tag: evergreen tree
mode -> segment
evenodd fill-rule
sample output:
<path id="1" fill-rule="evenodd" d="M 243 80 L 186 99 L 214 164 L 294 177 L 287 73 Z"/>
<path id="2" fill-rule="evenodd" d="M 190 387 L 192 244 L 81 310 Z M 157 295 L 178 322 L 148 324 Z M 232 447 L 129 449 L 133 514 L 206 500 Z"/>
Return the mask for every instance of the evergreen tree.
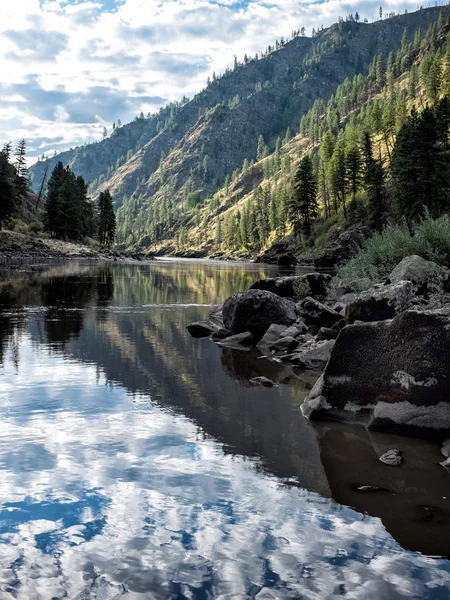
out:
<path id="1" fill-rule="evenodd" d="M 13 166 L 10 162 L 10 157 L 11 149 L 10 144 L 6 144 L 0 154 L 0 228 L 3 228 L 3 222 L 13 216 L 16 206 L 16 191 L 14 183 L 15 174 L 15 170 Z"/>
<path id="2" fill-rule="evenodd" d="M 381 162 L 375 159 L 373 155 L 372 141 L 368 132 L 364 133 L 364 186 L 367 192 L 369 225 L 375 230 L 380 231 L 385 222 L 384 187 L 384 174 Z"/>
<path id="3" fill-rule="evenodd" d="M 23 201 L 26 197 L 28 189 L 28 171 L 26 165 L 26 143 L 24 139 L 22 139 L 19 144 L 15 152 L 16 161 L 15 162 L 15 168 L 16 172 L 14 181 L 17 201 L 19 202 Z"/>
<path id="4" fill-rule="evenodd" d="M 318 206 L 317 199 L 317 181 L 314 172 L 311 158 L 307 155 L 302 160 L 299 167 L 294 176 L 294 191 L 291 197 L 288 209 L 289 218 L 293 225 L 298 237 L 302 231 L 308 236 L 310 235 L 312 222 L 317 215 Z"/>
<path id="5" fill-rule="evenodd" d="M 401 213 L 410 221 L 420 217 L 425 207 L 435 219 L 448 207 L 449 175 L 449 162 L 446 148 L 440 142 L 442 135 L 438 131 L 438 122 L 433 110 L 428 107 L 419 115 L 414 111 L 398 134 L 391 163 L 391 168 L 397 201 Z"/>
<path id="6" fill-rule="evenodd" d="M 87 198 L 87 187 L 82 177 L 76 177 L 69 167 L 64 168 L 62 163 L 58 162 L 49 179 L 44 215 L 44 223 L 45 227 L 53 237 L 65 239 L 79 240 L 92 230 L 92 207 Z"/>
<path id="7" fill-rule="evenodd" d="M 116 218 L 113 207 L 113 203 L 111 195 L 108 189 L 106 191 L 100 193 L 98 201 L 98 236 L 99 240 L 102 245 L 110 246 L 114 242 L 116 230 Z"/>

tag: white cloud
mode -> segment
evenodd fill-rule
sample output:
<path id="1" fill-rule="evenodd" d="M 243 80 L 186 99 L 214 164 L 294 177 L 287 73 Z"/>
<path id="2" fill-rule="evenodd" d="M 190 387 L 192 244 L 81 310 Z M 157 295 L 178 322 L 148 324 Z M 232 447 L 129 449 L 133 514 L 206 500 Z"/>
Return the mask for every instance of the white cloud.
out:
<path id="1" fill-rule="evenodd" d="M 400 551 L 379 520 L 359 515 L 349 509 L 333 510 L 329 502 L 300 489 L 280 486 L 278 479 L 255 472 L 252 461 L 224 454 L 220 444 L 198 435 L 198 428 L 182 416 L 177 416 L 145 401 L 133 405 L 122 388 L 112 388 L 105 400 L 104 379 L 94 366 L 82 365 L 66 357 L 38 355 L 27 335 L 21 337 L 19 370 L 6 361 L 3 374 L 5 382 L 14 382 L 15 388 L 1 387 L 0 404 L 2 408 L 0 460 L 1 469 L 0 508 L 3 512 L 1 543 L 0 580 L 1 598 L 36 599 L 56 597 L 129 598 L 167 598 L 169 582 L 178 583 L 185 594 L 207 582 L 214 598 L 242 598 L 263 588 L 258 597 L 306 597 L 318 600 L 332 597 L 340 587 L 345 589 L 346 597 L 359 600 L 367 598 L 425 598 L 436 587 L 450 584 L 443 562 Z M 41 403 L 50 398 L 46 410 L 36 410 L 36 390 Z M 56 459 L 49 465 L 38 456 L 43 452 Z M 14 596 L 5 591 L 14 584 Z"/>
<path id="2" fill-rule="evenodd" d="M 231 0 L 219 2 L 211 0 L 151 0 L 53 1 L 21 0 L 21 2 L 6 2 L 0 23 L 0 61 L 2 65 L 0 84 L 0 97 L 21 98 L 18 110 L 6 116 L 0 112 L 0 130 L 4 139 L 17 141 L 23 134 L 30 142 L 30 157 L 36 157 L 44 149 L 47 153 L 101 138 L 104 122 L 110 125 L 119 118 L 125 123 L 142 110 L 154 111 L 167 101 L 179 99 L 185 94 L 191 96 L 203 87 L 208 75 L 219 73 L 232 64 L 235 55 L 253 54 L 282 36 L 288 37 L 293 29 L 305 26 L 307 31 L 335 21 L 338 16 L 357 11 L 368 18 L 377 13 L 379 1 L 370 0 L 363 3 L 340 0 L 328 0 L 324 2 L 298 2 L 294 0 L 252 0 L 238 4 Z M 404 0 L 400 3 L 383 3 L 385 11 L 417 8 L 415 0 Z M 35 128 L 27 132 L 27 124 L 35 117 Z"/>

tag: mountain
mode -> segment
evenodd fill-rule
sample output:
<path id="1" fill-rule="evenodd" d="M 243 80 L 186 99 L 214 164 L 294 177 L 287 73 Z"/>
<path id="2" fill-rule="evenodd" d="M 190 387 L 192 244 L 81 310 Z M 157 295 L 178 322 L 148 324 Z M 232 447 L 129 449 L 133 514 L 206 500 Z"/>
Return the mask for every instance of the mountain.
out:
<path id="1" fill-rule="evenodd" d="M 240 186 L 256 189 L 265 175 L 262 169 L 248 171 L 248 167 L 274 150 L 278 136 L 287 140 L 299 131 L 301 118 L 319 98 L 325 104 L 335 95 L 339 85 L 358 74 L 366 75 L 375 56 L 382 55 L 387 59 L 390 52 L 399 50 L 405 28 L 411 39 L 420 27 L 424 32 L 438 17 L 440 8 L 429 8 L 368 24 L 356 22 L 352 17 L 319 32 L 312 38 L 296 35 L 289 41 L 280 40 L 275 46 L 216 78 L 190 101 L 186 99 L 161 109 L 159 113 L 148 118 L 139 118 L 127 125 L 116 128 L 110 136 L 100 142 L 83 146 L 37 163 L 30 169 L 34 188 L 39 187 L 46 165 L 51 170 L 59 160 L 90 182 L 90 193 L 94 196 L 107 187 L 111 190 L 118 212 L 119 240 L 125 244 L 141 243 L 145 245 L 185 235 L 185 230 L 199 226 L 199 209 L 206 205 L 221 215 L 233 201 L 229 196 L 230 187 L 243 169 L 245 177 L 240 179 Z M 301 148 L 301 136 L 296 141 L 294 153 Z M 242 190 L 233 199 L 242 198 Z"/>

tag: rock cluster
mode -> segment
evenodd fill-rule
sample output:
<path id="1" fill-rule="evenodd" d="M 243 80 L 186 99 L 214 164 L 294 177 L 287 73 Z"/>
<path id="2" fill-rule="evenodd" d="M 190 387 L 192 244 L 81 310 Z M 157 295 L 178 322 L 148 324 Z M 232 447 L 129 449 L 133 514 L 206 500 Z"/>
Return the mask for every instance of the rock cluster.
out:
<path id="1" fill-rule="evenodd" d="M 433 433 L 444 436 L 450 432 L 450 313 L 449 276 L 446 270 L 436 264 L 416 256 L 409 256 L 399 263 L 386 281 L 371 286 L 366 280 L 343 284 L 335 281 L 333 290 L 329 291 L 330 277 L 321 273 L 267 279 L 256 282 L 249 290 L 233 295 L 210 313 L 216 327 L 204 322 L 192 324 L 189 328 L 193 335 L 211 335 L 222 347 L 244 350 L 256 347 L 264 358 L 302 370 L 318 371 L 322 373 L 302 406 L 303 415 L 313 420 L 328 419 L 359 423 L 368 428 L 418 435 Z"/>

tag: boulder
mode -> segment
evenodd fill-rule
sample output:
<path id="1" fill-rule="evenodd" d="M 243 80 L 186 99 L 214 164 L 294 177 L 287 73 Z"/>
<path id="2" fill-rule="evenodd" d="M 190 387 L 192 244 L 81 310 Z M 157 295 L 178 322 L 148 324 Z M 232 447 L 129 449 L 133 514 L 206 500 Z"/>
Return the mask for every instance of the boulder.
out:
<path id="1" fill-rule="evenodd" d="M 257 348 L 264 352 L 268 351 L 272 345 L 279 340 L 282 336 L 284 332 L 289 328 L 283 325 L 272 324 L 258 343 Z"/>
<path id="2" fill-rule="evenodd" d="M 325 297 L 327 293 L 327 288 L 332 278 L 331 275 L 323 273 L 309 273 L 304 275 L 280 277 L 264 279 L 256 281 L 249 289 L 258 289 L 270 291 L 282 297 L 293 298 L 298 301 L 309 295 L 316 297 Z"/>
<path id="3" fill-rule="evenodd" d="M 212 339 L 216 341 L 225 339 L 226 338 L 231 336 L 232 332 L 225 328 L 221 327 L 219 329 L 215 330 L 213 334 L 212 335 Z"/>
<path id="4" fill-rule="evenodd" d="M 334 329 L 323 327 L 321 327 L 318 332 L 316 336 L 316 340 L 319 341 L 329 340 L 333 340 L 337 338 L 338 333 L 339 332 Z"/>
<path id="5" fill-rule="evenodd" d="M 306 297 L 302 302 L 297 305 L 299 311 L 301 315 L 301 317 L 308 327 L 314 326 L 321 327 L 331 327 L 340 321 L 342 317 L 340 314 L 316 300 L 310 297 Z"/>
<path id="6" fill-rule="evenodd" d="M 214 331 L 215 333 L 215 328 L 211 324 L 206 321 L 197 321 L 199 322 L 194 322 L 188 325 L 187 328 L 192 337 L 200 338 L 202 337 L 206 337 L 210 336 Z"/>
<path id="7" fill-rule="evenodd" d="M 223 327 L 223 316 L 222 312 L 223 308 L 223 304 L 218 304 L 220 305 L 215 305 L 209 310 L 208 314 L 208 318 L 219 327 Z"/>
<path id="8" fill-rule="evenodd" d="M 363 321 L 367 322 L 380 321 L 393 318 L 397 314 L 410 307 L 415 294 L 415 290 L 413 284 L 409 281 L 402 281 L 379 287 L 374 287 L 370 290 L 359 295 L 352 301 L 347 304 L 345 310 L 345 322 L 350 324 L 356 321 Z"/>
<path id="9" fill-rule="evenodd" d="M 306 349 L 300 352 L 292 354 L 289 360 L 294 365 L 303 369 L 310 370 L 321 371 L 325 368 L 330 357 L 334 342 L 333 340 L 329 340 L 314 347 L 309 349 Z"/>
<path id="10" fill-rule="evenodd" d="M 232 335 L 218 342 L 218 345 L 225 347 L 241 350 L 247 350 L 253 345 L 254 341 L 253 335 L 248 331 L 238 334 Z"/>
<path id="11" fill-rule="evenodd" d="M 412 255 L 405 258 L 394 268 L 389 277 L 389 281 L 394 284 L 407 280 L 411 282 L 419 293 L 428 293 L 442 288 L 443 282 L 447 280 L 448 276 L 446 270 L 435 263 L 424 259 L 417 255 Z"/>
<path id="12" fill-rule="evenodd" d="M 297 338 L 308 330 L 305 325 L 303 328 L 298 327 L 297 325 L 293 325 L 285 329 L 285 330 L 281 335 L 280 337 L 286 337 L 291 336 L 289 337 Z"/>
<path id="13" fill-rule="evenodd" d="M 298 316 L 296 312 L 294 303 L 271 292 L 262 290 L 249 290 L 244 292 L 240 292 L 232 296 L 225 301 L 222 312 L 223 316 L 224 326 L 234 333 L 240 333 L 249 330 L 256 340 L 260 340 L 269 328 L 271 324 L 277 324 L 289 326 L 295 322 Z"/>
<path id="14" fill-rule="evenodd" d="M 396 449 L 390 449 L 381 456 L 380 456 L 379 460 L 385 464 L 391 466 L 400 466 L 402 463 L 402 459 L 400 451 Z"/>
<path id="15" fill-rule="evenodd" d="M 298 340 L 290 336 L 286 336 L 281 338 L 269 346 L 270 351 L 275 352 L 292 352 L 299 344 Z"/>
<path id="16" fill-rule="evenodd" d="M 332 419 L 360 423 L 370 428 L 423 435 L 439 431 L 439 435 L 450 432 L 450 381 L 448 367 L 450 360 L 450 308 L 438 310 L 405 311 L 391 320 L 373 323 L 360 323 L 347 326 L 339 334 L 322 378 L 317 383 L 302 406 L 303 414 L 312 419 Z"/>

